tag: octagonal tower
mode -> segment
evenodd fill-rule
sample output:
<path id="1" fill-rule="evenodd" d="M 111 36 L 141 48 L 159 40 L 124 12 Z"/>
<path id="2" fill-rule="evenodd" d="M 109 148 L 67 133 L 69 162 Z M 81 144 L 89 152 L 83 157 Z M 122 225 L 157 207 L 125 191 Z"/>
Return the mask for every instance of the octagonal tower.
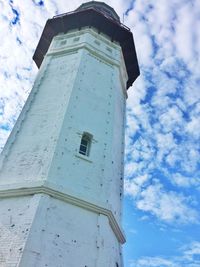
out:
<path id="1" fill-rule="evenodd" d="M 94 1 L 83 4 L 73 12 L 60 15 L 48 20 L 46 24 L 33 58 L 39 69 L 33 88 L 1 155 L 0 192 L 0 266 L 34 267 L 54 266 L 65 267 L 108 267 L 123 267 L 121 247 L 125 240 L 121 225 L 123 190 L 125 109 L 126 105 L 127 91 L 139 74 L 139 70 L 132 33 L 127 27 L 123 25 L 114 9 L 104 3 Z"/>

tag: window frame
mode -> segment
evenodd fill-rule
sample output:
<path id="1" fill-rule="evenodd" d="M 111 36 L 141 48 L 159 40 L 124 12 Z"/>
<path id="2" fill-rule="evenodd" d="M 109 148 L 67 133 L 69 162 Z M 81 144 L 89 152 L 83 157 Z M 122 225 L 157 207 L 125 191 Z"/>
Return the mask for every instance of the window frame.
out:
<path id="1" fill-rule="evenodd" d="M 92 139 L 92 135 L 86 132 L 84 132 L 81 137 L 81 140 L 79 148 L 79 154 L 81 154 L 83 156 L 89 157 L 91 148 Z"/>

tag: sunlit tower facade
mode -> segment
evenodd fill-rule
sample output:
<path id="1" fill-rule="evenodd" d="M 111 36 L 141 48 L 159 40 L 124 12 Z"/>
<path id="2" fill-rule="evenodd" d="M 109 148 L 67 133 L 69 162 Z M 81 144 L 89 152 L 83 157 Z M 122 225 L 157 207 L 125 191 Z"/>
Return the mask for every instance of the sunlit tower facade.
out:
<path id="1" fill-rule="evenodd" d="M 139 75 L 139 70 L 132 33 L 129 28 L 123 25 L 113 8 L 101 2 L 92 1 L 81 5 L 78 9 L 72 12 L 53 17 L 47 21 L 33 58 L 39 69 L 33 88 L 7 142 L 1 155 L 0 190 L 0 266 L 11 267 L 103 267 L 123 267 L 121 245 L 126 241 L 121 225 L 123 190 L 125 110 L 126 106 L 127 90 Z"/>

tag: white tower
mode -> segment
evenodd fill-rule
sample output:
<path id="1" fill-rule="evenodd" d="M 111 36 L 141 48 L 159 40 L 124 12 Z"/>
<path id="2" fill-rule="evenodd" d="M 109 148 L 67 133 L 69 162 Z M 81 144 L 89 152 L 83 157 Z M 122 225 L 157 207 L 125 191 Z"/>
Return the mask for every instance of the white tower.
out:
<path id="1" fill-rule="evenodd" d="M 1 157 L 0 190 L 0 267 L 123 267 L 121 245 L 126 241 L 121 226 L 121 211 L 123 192 L 123 162 L 126 90 L 139 75 L 139 71 L 132 34 L 128 28 L 121 24 L 118 16 L 113 9 L 104 3 L 93 1 L 82 5 L 74 12 L 61 15 L 48 20 L 33 58 L 40 68 L 34 86 L 17 122 L 6 144 Z"/>

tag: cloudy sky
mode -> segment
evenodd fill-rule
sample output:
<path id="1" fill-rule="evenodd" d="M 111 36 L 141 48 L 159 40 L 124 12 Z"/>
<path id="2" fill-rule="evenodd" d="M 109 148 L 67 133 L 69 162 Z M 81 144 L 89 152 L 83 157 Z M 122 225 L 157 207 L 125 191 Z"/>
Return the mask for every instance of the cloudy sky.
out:
<path id="1" fill-rule="evenodd" d="M 127 236 L 127 243 L 124 247 L 124 255 L 125 267 L 200 267 L 200 213 L 199 209 L 200 203 L 200 72 L 200 0 L 194 0 L 106 0 L 105 2 L 115 8 L 123 21 L 133 31 L 141 73 L 134 85 L 128 90 L 127 112 L 125 174 L 124 228 Z M 75 0 L 71 1 L 63 0 L 0 0 L 0 145 L 2 149 L 31 89 L 37 70 L 32 57 L 46 20 L 57 14 L 72 11 L 85 1 Z"/>

